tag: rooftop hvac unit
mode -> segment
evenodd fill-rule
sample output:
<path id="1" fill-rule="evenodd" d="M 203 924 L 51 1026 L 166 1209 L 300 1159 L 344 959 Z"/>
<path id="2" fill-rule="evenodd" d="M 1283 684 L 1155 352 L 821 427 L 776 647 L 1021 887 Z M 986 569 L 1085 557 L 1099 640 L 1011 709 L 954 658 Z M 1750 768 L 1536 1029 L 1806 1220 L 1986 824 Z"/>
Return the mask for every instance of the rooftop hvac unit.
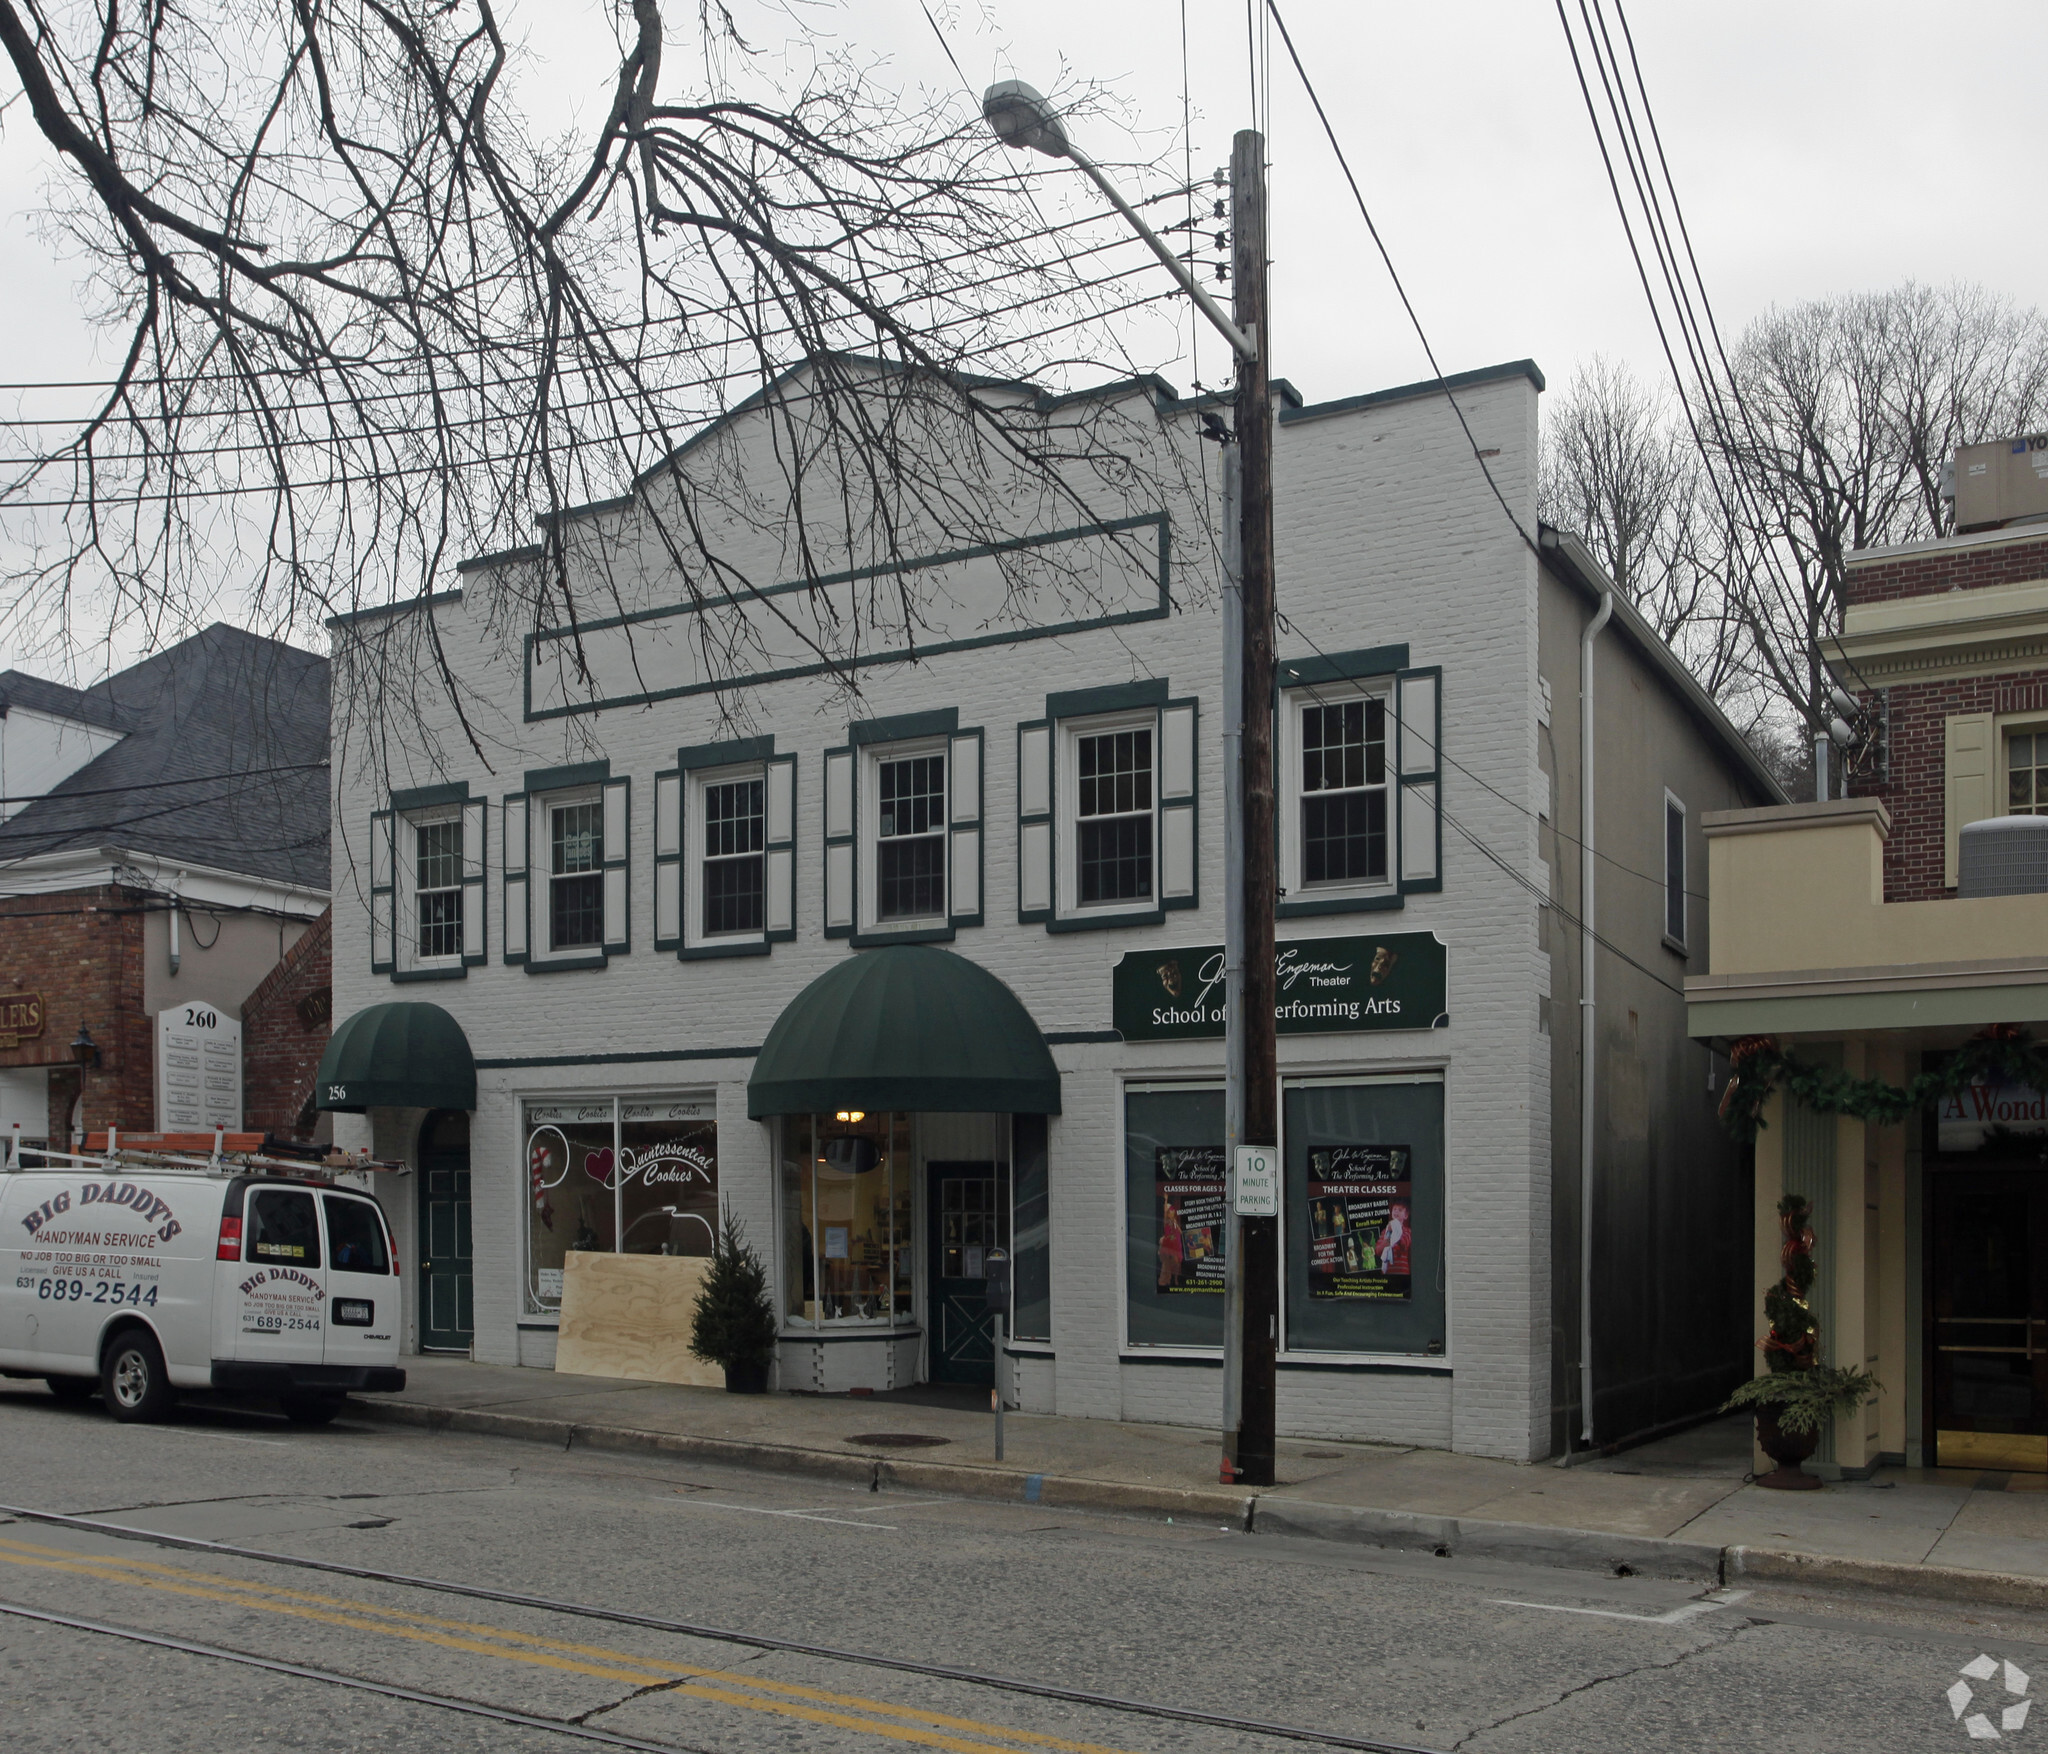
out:
<path id="1" fill-rule="evenodd" d="M 2019 520 L 2048 519 L 2048 435 L 2035 435 L 1962 447 L 1956 454 L 1953 473 L 1954 527 L 1957 532 L 1996 527 Z"/>
<path id="2" fill-rule="evenodd" d="M 1962 898 L 2048 892 L 2048 815 L 2013 815 L 1987 819 L 1963 826 L 1959 834 L 1957 895 Z"/>

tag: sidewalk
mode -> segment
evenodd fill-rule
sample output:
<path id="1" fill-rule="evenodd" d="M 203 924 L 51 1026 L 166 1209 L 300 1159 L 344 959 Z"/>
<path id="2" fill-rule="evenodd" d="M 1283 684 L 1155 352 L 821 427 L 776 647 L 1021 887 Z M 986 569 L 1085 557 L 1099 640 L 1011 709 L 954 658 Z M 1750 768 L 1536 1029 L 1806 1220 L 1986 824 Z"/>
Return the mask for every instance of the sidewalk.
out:
<path id="1" fill-rule="evenodd" d="M 376 1420 L 811 1473 L 891 1487 L 1127 1513 L 1211 1518 L 1256 1530 L 1474 1557 L 1731 1583 L 1743 1580 L 1869 1587 L 1985 1603 L 2048 1609 L 2048 1477 L 1951 1470 L 1884 1469 L 1872 1480 L 1789 1494 L 1748 1485 L 1748 1420 L 1736 1417 L 1574 1469 L 1519 1465 L 1414 1448 L 1285 1440 L 1279 1446 L 1279 1485 L 1256 1492 L 1216 1485 L 1217 1438 L 1206 1430 L 1008 1413 L 1004 1462 L 993 1460 L 993 1416 L 941 1390 L 866 1397 L 756 1396 L 415 1356 L 403 1394 L 358 1398 L 350 1411 Z"/>

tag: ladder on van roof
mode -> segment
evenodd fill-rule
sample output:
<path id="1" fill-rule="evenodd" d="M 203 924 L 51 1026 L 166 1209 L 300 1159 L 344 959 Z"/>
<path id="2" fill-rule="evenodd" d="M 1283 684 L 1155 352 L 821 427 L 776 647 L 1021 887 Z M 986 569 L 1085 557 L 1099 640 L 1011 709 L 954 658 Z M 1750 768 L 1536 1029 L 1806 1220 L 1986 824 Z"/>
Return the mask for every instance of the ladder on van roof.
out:
<path id="1" fill-rule="evenodd" d="M 224 1177 L 254 1174 L 330 1182 L 338 1175 L 374 1172 L 408 1174 L 407 1165 L 373 1158 L 367 1153 L 283 1154 L 264 1134 L 215 1129 L 211 1132 L 122 1132 L 116 1128 L 86 1132 L 79 1141 L 83 1149 L 72 1153 L 22 1143 L 20 1122 L 15 1122 L 2 1170 L 10 1172 L 42 1168 L 118 1173 L 191 1174 Z"/>

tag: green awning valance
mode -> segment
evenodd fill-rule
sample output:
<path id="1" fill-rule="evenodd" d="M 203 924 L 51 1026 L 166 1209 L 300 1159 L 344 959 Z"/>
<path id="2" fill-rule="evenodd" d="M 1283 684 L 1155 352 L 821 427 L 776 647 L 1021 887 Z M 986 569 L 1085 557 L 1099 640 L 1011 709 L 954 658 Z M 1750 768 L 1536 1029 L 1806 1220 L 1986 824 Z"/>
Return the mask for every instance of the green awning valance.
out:
<path id="1" fill-rule="evenodd" d="M 901 945 L 857 953 L 816 979 L 787 1005 L 767 1035 L 748 1088 L 748 1113 L 753 1117 L 841 1110 L 1057 1114 L 1061 1111 L 1060 1076 L 1036 1024 L 1013 992 L 990 972 L 957 954 L 928 945 Z"/>
<path id="2" fill-rule="evenodd" d="M 393 1002 L 371 1006 L 351 1016 L 332 1032 L 317 1073 L 316 1102 L 320 1110 L 360 1114 L 373 1107 L 416 1107 L 471 1111 L 476 1107 L 476 1073 L 472 1053 L 459 1023 L 441 1007 L 426 1002 Z"/>

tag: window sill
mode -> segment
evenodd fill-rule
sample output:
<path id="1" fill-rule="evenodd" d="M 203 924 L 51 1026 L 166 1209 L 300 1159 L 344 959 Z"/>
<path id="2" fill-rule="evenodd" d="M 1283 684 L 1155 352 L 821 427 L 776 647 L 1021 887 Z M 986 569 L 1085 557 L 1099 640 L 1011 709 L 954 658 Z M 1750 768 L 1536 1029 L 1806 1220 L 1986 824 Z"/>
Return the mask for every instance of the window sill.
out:
<path id="1" fill-rule="evenodd" d="M 1361 1354 L 1357 1353 L 1295 1351 L 1282 1353 L 1276 1360 L 1276 1370 L 1346 1372 L 1358 1374 L 1417 1374 L 1448 1378 L 1455 1373 L 1451 1361 L 1441 1354 Z"/>
<path id="2" fill-rule="evenodd" d="M 711 960 L 737 957 L 764 956 L 770 953 L 771 945 L 764 937 L 730 942 L 713 942 L 696 945 L 680 945 L 674 952 L 680 960 Z"/>
<path id="3" fill-rule="evenodd" d="M 846 1323 L 811 1329 L 799 1328 L 786 1328 L 777 1336 L 779 1344 L 806 1344 L 862 1341 L 873 1342 L 919 1338 L 925 1330 L 918 1325 L 894 1326 L 880 1322 L 871 1324 Z"/>
<path id="4" fill-rule="evenodd" d="M 1046 930 L 1050 933 L 1078 932 L 1162 925 L 1166 915 L 1161 907 L 1147 910 L 1088 912 L 1046 919 Z"/>
<path id="5" fill-rule="evenodd" d="M 951 942 L 956 937 L 955 926 L 951 921 L 942 924 L 901 927 L 873 926 L 856 929 L 847 935 L 848 941 L 855 949 L 877 948 L 895 944 L 917 944 Z"/>
<path id="6" fill-rule="evenodd" d="M 1361 912 L 1396 911 L 1405 907 L 1405 896 L 1397 892 L 1379 892 L 1371 894 L 1291 896 L 1278 901 L 1275 908 L 1275 918 L 1308 917 Z"/>
<path id="7" fill-rule="evenodd" d="M 527 974 L 546 974 L 560 972 L 574 972 L 603 969 L 608 966 L 609 957 L 606 952 L 600 951 L 593 955 L 559 956 L 540 958 L 530 956 L 524 965 Z"/>
<path id="8" fill-rule="evenodd" d="M 467 966 L 435 966 L 396 970 L 388 977 L 395 983 L 414 983 L 466 979 L 468 972 Z"/>
<path id="9" fill-rule="evenodd" d="M 1148 1347 L 1127 1345 L 1119 1354 L 1120 1364 L 1155 1364 L 1171 1366 L 1192 1366 L 1221 1369 L 1223 1361 L 1222 1348 Z"/>
<path id="10" fill-rule="evenodd" d="M 1689 949 L 1685 942 L 1667 933 L 1661 939 L 1663 947 L 1677 955 L 1682 960 L 1689 960 Z"/>

